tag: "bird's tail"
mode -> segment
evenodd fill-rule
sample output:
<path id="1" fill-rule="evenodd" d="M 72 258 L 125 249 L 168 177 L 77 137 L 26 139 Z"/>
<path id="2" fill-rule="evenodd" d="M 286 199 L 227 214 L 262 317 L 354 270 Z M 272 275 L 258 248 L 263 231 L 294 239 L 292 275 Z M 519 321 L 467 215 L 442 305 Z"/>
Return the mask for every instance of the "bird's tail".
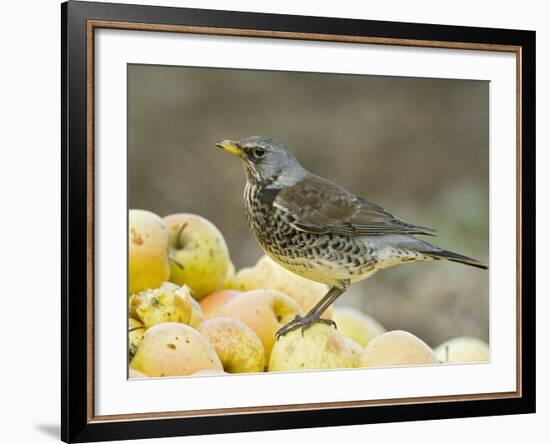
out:
<path id="1" fill-rule="evenodd" d="M 482 262 L 476 259 L 472 258 L 456 253 L 446 250 L 439 250 L 435 251 L 425 252 L 426 256 L 430 257 L 436 260 L 441 260 L 441 259 L 463 264 L 475 267 L 482 269 L 487 269 L 489 268 L 488 264 Z"/>

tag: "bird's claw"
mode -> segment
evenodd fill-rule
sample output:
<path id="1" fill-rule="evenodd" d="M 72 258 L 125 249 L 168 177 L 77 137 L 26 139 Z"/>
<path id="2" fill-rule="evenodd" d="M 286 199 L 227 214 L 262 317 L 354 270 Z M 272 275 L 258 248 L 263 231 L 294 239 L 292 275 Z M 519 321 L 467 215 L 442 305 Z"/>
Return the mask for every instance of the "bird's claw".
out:
<path id="1" fill-rule="evenodd" d="M 336 324 L 333 320 L 329 319 L 325 319 L 317 318 L 313 316 L 309 317 L 302 317 L 297 315 L 294 319 L 287 324 L 280 328 L 276 333 L 276 339 L 279 340 L 279 338 L 300 327 L 302 336 L 304 336 L 304 331 L 311 327 L 316 323 L 321 323 L 337 328 Z"/>

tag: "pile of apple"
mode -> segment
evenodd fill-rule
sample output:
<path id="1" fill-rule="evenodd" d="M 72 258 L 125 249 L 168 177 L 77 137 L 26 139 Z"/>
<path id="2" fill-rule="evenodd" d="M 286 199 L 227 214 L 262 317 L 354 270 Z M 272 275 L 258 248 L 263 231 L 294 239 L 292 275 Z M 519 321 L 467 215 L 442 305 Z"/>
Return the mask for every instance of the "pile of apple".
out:
<path id="1" fill-rule="evenodd" d="M 130 364 L 130 377 L 155 377 L 274 371 L 287 371 L 405 365 L 422 365 L 446 362 L 481 362 L 489 359 L 488 344 L 474 338 L 454 338 L 433 350 L 419 338 L 405 331 L 386 331 L 376 320 L 356 309 L 347 307 L 330 307 L 322 317 L 335 320 L 338 329 L 319 323 L 304 331 L 297 329 L 277 340 L 275 335 L 278 329 L 299 315 L 303 315 L 323 297 L 327 290 L 326 286 L 294 275 L 264 255 L 255 266 L 235 272 L 225 240 L 219 230 L 205 218 L 192 214 L 175 214 L 162 218 L 151 212 L 143 210 L 129 210 L 129 329 L 128 352 Z"/>

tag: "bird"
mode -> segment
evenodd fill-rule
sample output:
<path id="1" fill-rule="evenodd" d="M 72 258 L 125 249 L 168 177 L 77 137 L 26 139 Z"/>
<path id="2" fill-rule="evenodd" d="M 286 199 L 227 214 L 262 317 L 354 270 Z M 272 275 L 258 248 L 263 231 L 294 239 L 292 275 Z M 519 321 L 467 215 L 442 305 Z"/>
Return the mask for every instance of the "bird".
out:
<path id="1" fill-rule="evenodd" d="M 322 323 L 337 327 L 333 320 L 321 318 L 324 311 L 354 283 L 367 278 L 380 270 L 402 264 L 425 261 L 446 260 L 487 270 L 488 265 L 476 259 L 435 246 L 417 237 L 421 235 L 436 236 L 437 230 L 428 227 L 412 224 L 396 217 L 380 206 L 352 193 L 345 188 L 313 173 L 304 168 L 282 142 L 268 136 L 251 136 L 236 140 L 222 140 L 215 145 L 240 159 L 245 173 L 244 205 L 247 224 L 262 250 L 274 261 L 291 272 L 310 280 L 325 284 L 330 288 L 325 296 L 304 316 L 298 315 L 275 333 L 277 339 L 298 328 L 303 332 L 316 323 Z"/>

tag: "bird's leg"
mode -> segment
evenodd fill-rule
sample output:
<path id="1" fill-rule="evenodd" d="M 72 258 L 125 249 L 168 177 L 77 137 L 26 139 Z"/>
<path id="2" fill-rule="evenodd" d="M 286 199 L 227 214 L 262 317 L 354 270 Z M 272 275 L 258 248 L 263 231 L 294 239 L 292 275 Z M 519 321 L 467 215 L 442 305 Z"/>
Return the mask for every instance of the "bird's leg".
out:
<path id="1" fill-rule="evenodd" d="M 340 286 L 331 287 L 325 296 L 303 317 L 298 315 L 291 321 L 277 331 L 276 336 L 277 339 L 298 328 L 301 328 L 302 332 L 316 323 L 323 323 L 336 327 L 335 321 L 328 319 L 321 319 L 320 317 L 326 310 L 338 297 L 344 293 L 349 286 L 350 282 L 348 280 L 340 282 Z"/>

